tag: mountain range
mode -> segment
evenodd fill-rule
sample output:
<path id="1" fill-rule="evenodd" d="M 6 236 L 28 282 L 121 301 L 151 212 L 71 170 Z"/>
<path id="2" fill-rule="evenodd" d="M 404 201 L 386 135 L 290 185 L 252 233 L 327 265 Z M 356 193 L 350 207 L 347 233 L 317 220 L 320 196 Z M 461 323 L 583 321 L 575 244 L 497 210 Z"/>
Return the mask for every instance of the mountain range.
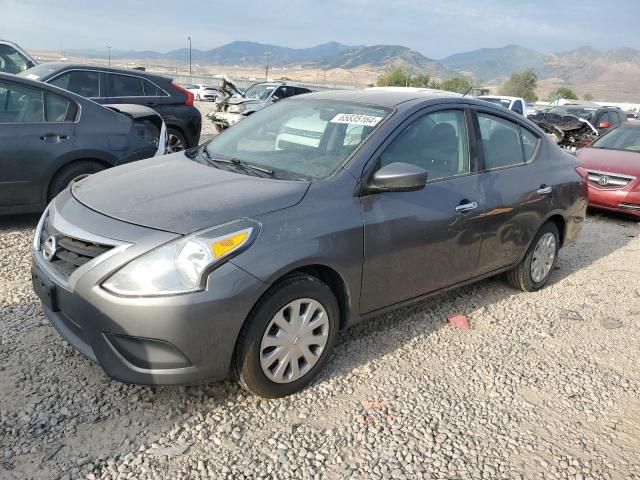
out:
<path id="1" fill-rule="evenodd" d="M 485 48 L 457 54 L 441 59 L 432 59 L 413 49 L 397 45 L 354 46 L 331 42 L 308 48 L 292 48 L 247 41 L 237 41 L 208 50 L 192 49 L 191 54 L 193 64 L 242 67 L 263 67 L 268 59 L 270 66 L 309 69 L 360 69 L 378 73 L 400 65 L 412 74 L 426 73 L 436 78 L 444 79 L 462 75 L 475 79 L 477 83 L 499 84 L 512 73 L 533 67 L 542 82 L 556 85 L 563 84 L 577 86 L 583 90 L 591 88 L 596 91 L 610 87 L 613 91 L 640 99 L 640 89 L 634 85 L 640 85 L 640 51 L 632 48 L 622 48 L 604 51 L 589 47 L 583 47 L 568 51 L 548 54 L 518 45 L 510 45 L 500 48 Z M 189 49 L 183 48 L 164 53 L 152 51 L 112 51 L 110 57 L 133 60 L 160 60 L 179 64 L 188 62 Z M 101 58 L 106 57 L 106 52 L 76 50 L 71 53 Z"/>

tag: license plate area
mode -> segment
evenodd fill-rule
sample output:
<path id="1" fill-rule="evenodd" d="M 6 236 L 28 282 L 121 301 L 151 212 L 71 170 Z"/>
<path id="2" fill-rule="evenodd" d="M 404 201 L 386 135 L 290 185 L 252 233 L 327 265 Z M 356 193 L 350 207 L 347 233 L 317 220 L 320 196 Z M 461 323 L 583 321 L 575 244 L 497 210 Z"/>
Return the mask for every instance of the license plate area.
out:
<path id="1" fill-rule="evenodd" d="M 33 289 L 44 305 L 48 307 L 51 311 L 55 312 L 59 311 L 57 300 L 57 292 L 56 287 L 43 272 L 34 268 L 32 271 L 32 281 Z"/>

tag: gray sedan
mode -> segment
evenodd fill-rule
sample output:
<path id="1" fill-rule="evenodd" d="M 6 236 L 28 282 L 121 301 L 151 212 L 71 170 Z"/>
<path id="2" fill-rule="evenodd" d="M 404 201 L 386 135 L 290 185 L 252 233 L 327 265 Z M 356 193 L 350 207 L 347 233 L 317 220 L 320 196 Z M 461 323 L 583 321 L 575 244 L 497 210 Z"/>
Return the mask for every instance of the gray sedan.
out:
<path id="1" fill-rule="evenodd" d="M 359 91 L 316 93 L 285 100 L 252 115 L 199 148 L 102 172 L 75 183 L 52 202 L 35 230 L 32 281 L 48 318 L 63 337 L 117 380 L 149 384 L 180 384 L 234 377 L 251 392 L 266 397 L 286 396 L 305 387 L 327 363 L 339 330 L 377 314 L 503 272 L 513 286 L 526 291 L 540 290 L 550 278 L 560 248 L 577 237 L 585 217 L 588 184 L 574 157 L 563 153 L 541 130 L 521 116 L 483 102 L 414 92 Z"/>

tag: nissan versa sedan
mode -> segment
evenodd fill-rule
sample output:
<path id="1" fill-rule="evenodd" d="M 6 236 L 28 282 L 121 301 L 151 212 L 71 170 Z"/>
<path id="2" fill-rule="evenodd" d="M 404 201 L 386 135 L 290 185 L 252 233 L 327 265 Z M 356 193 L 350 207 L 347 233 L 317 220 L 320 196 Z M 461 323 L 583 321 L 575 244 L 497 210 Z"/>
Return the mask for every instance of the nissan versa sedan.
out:
<path id="1" fill-rule="evenodd" d="M 320 372 L 333 350 L 338 331 L 359 321 L 452 288 L 504 272 L 516 288 L 535 292 L 548 282 L 561 247 L 576 238 L 582 228 L 587 204 L 587 182 L 574 157 L 562 152 L 538 127 L 511 111 L 467 98 L 432 95 L 416 92 L 344 91 L 311 94 L 288 99 L 255 113 L 201 147 L 150 161 L 137 162 L 93 175 L 72 185 L 52 202 L 38 224 L 33 245 L 33 285 L 51 322 L 63 337 L 117 380 L 147 384 L 187 384 L 233 376 L 250 391 L 263 397 L 279 397 L 301 390 Z"/>
<path id="2" fill-rule="evenodd" d="M 618 212 L 640 217 L 640 124 L 632 123 L 625 123 L 596 140 L 590 147 L 579 150 L 577 156 L 583 168 L 589 173 L 589 205 L 594 208 Z"/>

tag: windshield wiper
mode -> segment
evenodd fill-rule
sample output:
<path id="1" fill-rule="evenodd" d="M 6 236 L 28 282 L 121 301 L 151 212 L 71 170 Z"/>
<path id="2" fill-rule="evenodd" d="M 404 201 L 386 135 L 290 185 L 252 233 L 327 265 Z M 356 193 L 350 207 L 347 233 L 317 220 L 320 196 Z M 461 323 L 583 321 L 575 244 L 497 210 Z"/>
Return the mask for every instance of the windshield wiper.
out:
<path id="1" fill-rule="evenodd" d="M 249 163 L 236 158 L 212 157 L 209 153 L 206 148 L 203 151 L 207 159 L 212 162 L 217 163 L 222 163 L 236 166 L 241 168 L 246 171 L 250 172 L 258 176 L 271 178 L 275 177 L 274 171 L 269 169 L 252 164 Z"/>

